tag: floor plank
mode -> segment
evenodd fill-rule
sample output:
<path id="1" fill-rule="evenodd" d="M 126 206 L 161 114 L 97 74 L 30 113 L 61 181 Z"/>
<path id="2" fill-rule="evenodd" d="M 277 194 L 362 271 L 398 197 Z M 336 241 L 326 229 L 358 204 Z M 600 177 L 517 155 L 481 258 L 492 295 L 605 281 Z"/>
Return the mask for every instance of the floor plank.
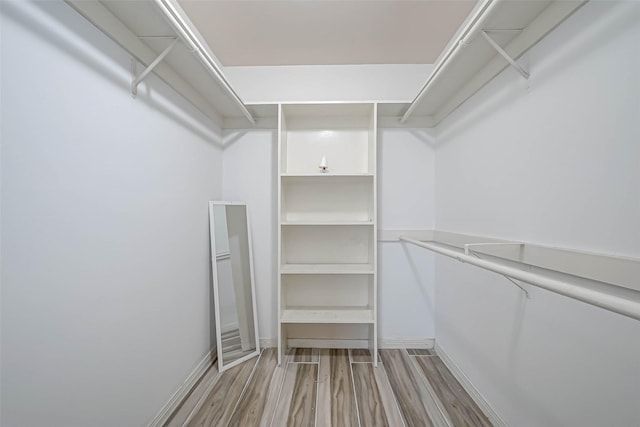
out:
<path id="1" fill-rule="evenodd" d="M 402 427 L 406 425 L 402 417 L 398 403 L 392 389 L 383 363 L 379 363 L 377 368 L 374 368 L 374 372 L 385 411 L 390 426 L 397 427 Z"/>
<path id="2" fill-rule="evenodd" d="M 234 427 L 258 427 L 264 414 L 265 407 L 272 385 L 276 371 L 277 363 L 277 353 L 275 348 L 264 349 L 259 359 L 246 389 L 236 407 L 230 420 L 228 425 Z M 281 385 L 277 383 L 277 388 Z"/>
<path id="3" fill-rule="evenodd" d="M 415 358 L 418 365 L 431 385 L 437 396 L 444 406 L 447 413 L 455 426 L 492 426 L 487 418 L 456 379 L 446 367 L 439 357 L 426 357 L 422 356 Z"/>
<path id="4" fill-rule="evenodd" d="M 275 427 L 294 426 L 299 426 L 312 427 L 315 425 L 317 388 L 316 384 L 318 372 L 318 365 L 307 363 L 287 363 L 284 379 L 271 425 Z"/>
<path id="5" fill-rule="evenodd" d="M 331 403 L 331 425 L 334 427 L 349 427 L 359 425 L 355 395 L 353 387 L 351 367 L 348 350 L 344 349 L 330 349 L 330 381 Z"/>
<path id="6" fill-rule="evenodd" d="M 376 368 L 370 363 L 354 363 L 352 366 L 356 399 L 361 426 L 374 427 L 386 427 L 390 425 L 388 421 L 376 379 L 374 373 L 374 369 L 380 369 L 380 367 Z"/>
<path id="7" fill-rule="evenodd" d="M 331 427 L 331 376 L 331 359 L 329 349 L 321 349 L 319 356 L 319 367 L 317 397 L 317 410 L 316 427 Z"/>
<path id="8" fill-rule="evenodd" d="M 195 416 L 188 425 L 202 427 L 226 425 L 230 419 L 238 401 L 247 383 L 256 364 L 257 358 L 253 358 L 222 373 L 218 379 L 206 400 Z"/>
<path id="9" fill-rule="evenodd" d="M 289 350 L 289 354 L 293 356 L 292 362 L 297 363 L 318 363 L 319 349 L 315 348 L 295 348 Z"/>
<path id="10" fill-rule="evenodd" d="M 350 351 L 352 364 L 353 363 L 372 363 L 372 358 L 369 349 L 351 349 Z"/>
<path id="11" fill-rule="evenodd" d="M 407 349 L 408 354 L 412 356 L 434 356 L 436 355 L 433 349 Z"/>
<path id="12" fill-rule="evenodd" d="M 380 355 L 393 391 L 396 397 L 405 422 L 406 426 L 411 427 L 430 427 L 435 425 L 428 413 L 422 400 L 431 398 L 425 395 L 419 382 L 419 379 L 411 365 L 408 354 L 401 350 L 381 350 Z"/>
<path id="13" fill-rule="evenodd" d="M 355 395 L 353 388 L 351 366 L 349 359 L 349 351 L 342 349 L 320 349 L 320 356 L 318 387 L 318 402 L 317 427 L 328 427 L 355 426 L 359 425 Z"/>
<path id="14" fill-rule="evenodd" d="M 274 356 L 276 363 L 270 385 L 262 419 L 258 427 L 270 427 L 275 413 L 281 390 L 283 386 L 286 369 L 290 356 L 285 356 L 282 362 L 282 366 L 277 366 L 278 352 L 278 348 L 272 348 L 274 352 Z"/>
<path id="15" fill-rule="evenodd" d="M 175 412 L 171 416 L 164 425 L 164 427 L 181 427 L 187 423 L 196 414 L 208 395 L 220 375 L 215 364 L 212 364 L 203 376 L 194 387 Z"/>
<path id="16" fill-rule="evenodd" d="M 297 374 L 293 392 L 293 397 L 290 407 L 287 422 L 287 427 L 315 426 L 317 389 L 316 380 L 317 382 L 318 366 L 315 364 L 299 364 L 297 367 Z"/>

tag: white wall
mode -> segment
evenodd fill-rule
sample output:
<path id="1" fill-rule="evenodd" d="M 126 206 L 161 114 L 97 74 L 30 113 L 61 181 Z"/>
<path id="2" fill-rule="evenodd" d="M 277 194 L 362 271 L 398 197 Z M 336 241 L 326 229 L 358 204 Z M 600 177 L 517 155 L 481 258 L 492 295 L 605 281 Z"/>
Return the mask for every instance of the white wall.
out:
<path id="1" fill-rule="evenodd" d="M 436 171 L 436 229 L 636 257 L 640 256 L 640 77 L 640 5 L 636 2 L 589 2 L 528 54 L 532 79 L 527 83 L 511 69 L 504 72 L 437 128 Z M 526 300 L 520 291 L 502 277 L 438 256 L 436 260 L 436 340 L 495 408 L 509 426 L 640 426 L 640 322 L 541 290 L 532 289 L 532 300 Z"/>
<path id="2" fill-rule="evenodd" d="M 207 201 L 221 197 L 221 155 L 218 131 L 205 125 L 205 118 L 151 75 L 134 101 L 129 94 L 129 56 L 63 2 L 2 2 L 2 181 L 2 425 L 6 427 L 41 426 L 139 426 L 148 424 L 209 350 L 212 343 L 209 243 Z"/>
<path id="3" fill-rule="evenodd" d="M 379 230 L 430 230 L 434 228 L 435 170 L 434 131 L 422 129 L 379 129 L 378 136 L 378 216 Z M 379 335 L 382 342 L 390 340 L 419 340 L 435 338 L 434 254 L 419 248 L 397 242 L 380 242 L 378 255 Z"/>
<path id="4" fill-rule="evenodd" d="M 433 67 L 432 64 L 378 64 L 376 65 L 341 65 L 285 66 L 229 67 L 224 68 L 225 75 L 245 102 L 252 103 L 345 101 L 385 101 L 408 102 L 414 98 L 427 79 Z"/>
<path id="5" fill-rule="evenodd" d="M 259 337 L 264 340 L 277 338 L 277 267 L 276 263 L 277 251 L 277 132 L 268 130 L 230 130 L 223 133 L 224 150 L 223 155 L 223 199 L 231 201 L 242 201 L 247 203 L 250 222 L 250 231 L 252 238 L 258 326 Z"/>

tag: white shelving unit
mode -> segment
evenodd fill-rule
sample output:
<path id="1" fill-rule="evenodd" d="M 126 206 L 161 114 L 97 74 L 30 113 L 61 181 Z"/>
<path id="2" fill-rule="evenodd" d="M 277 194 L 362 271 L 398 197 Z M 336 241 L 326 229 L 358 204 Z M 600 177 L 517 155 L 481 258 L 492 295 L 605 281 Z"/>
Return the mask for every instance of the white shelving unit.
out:
<path id="1" fill-rule="evenodd" d="M 369 348 L 377 365 L 377 260 L 376 235 L 377 231 L 376 204 L 376 103 L 355 103 L 351 104 L 284 104 L 279 106 L 279 175 L 278 198 L 279 207 L 278 274 L 279 364 L 292 338 L 309 346 L 350 346 L 364 344 Z M 323 157 L 328 161 L 328 168 L 324 173 L 319 169 Z"/>

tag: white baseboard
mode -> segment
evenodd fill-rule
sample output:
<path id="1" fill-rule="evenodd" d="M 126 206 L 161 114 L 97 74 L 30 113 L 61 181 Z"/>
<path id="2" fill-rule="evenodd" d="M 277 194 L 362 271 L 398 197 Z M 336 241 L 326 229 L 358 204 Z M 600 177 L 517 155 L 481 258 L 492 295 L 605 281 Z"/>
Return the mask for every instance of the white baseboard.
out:
<path id="1" fill-rule="evenodd" d="M 487 417 L 494 427 L 507 427 L 507 425 L 466 375 L 455 363 L 448 355 L 444 349 L 435 342 L 435 349 L 436 353 L 469 395 L 480 408 Z"/>
<path id="2" fill-rule="evenodd" d="M 277 347 L 277 339 L 273 338 L 260 338 L 259 341 L 260 347 L 261 349 L 268 348 L 273 348 Z"/>
<path id="3" fill-rule="evenodd" d="M 191 390 L 207 371 L 215 359 L 217 352 L 217 348 L 213 347 L 196 366 L 182 384 L 171 397 L 167 403 L 163 406 L 154 418 L 148 425 L 148 427 L 159 427 L 163 426 L 188 395 Z"/>
<path id="4" fill-rule="evenodd" d="M 433 338 L 417 339 L 391 338 L 384 338 L 378 340 L 378 345 L 380 349 L 432 349 L 434 346 L 434 342 L 435 342 Z"/>
<path id="5" fill-rule="evenodd" d="M 298 339 L 290 338 L 288 341 L 288 347 L 307 348 L 360 348 L 364 349 L 369 348 L 369 340 L 363 339 Z"/>
<path id="6" fill-rule="evenodd" d="M 289 346 L 294 347 L 329 348 L 334 348 L 338 347 L 345 348 L 369 348 L 369 340 L 328 340 L 306 339 L 289 339 Z M 378 340 L 379 348 L 384 349 L 403 349 L 407 348 L 420 349 L 429 349 L 434 348 L 434 338 L 416 339 L 392 338 L 383 338 Z M 270 348 L 277 347 L 277 339 L 265 338 L 259 340 L 261 348 Z"/>

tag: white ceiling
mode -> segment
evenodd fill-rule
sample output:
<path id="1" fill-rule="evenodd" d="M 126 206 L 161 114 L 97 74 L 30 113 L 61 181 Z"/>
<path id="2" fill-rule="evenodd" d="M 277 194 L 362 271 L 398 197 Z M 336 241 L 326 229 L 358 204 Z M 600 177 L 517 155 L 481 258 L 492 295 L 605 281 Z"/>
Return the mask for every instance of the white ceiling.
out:
<path id="1" fill-rule="evenodd" d="M 224 66 L 324 65 L 369 64 L 432 64 L 474 6 L 476 0 L 392 0 L 386 1 L 374 0 L 179 0 L 180 4 L 209 46 Z"/>

